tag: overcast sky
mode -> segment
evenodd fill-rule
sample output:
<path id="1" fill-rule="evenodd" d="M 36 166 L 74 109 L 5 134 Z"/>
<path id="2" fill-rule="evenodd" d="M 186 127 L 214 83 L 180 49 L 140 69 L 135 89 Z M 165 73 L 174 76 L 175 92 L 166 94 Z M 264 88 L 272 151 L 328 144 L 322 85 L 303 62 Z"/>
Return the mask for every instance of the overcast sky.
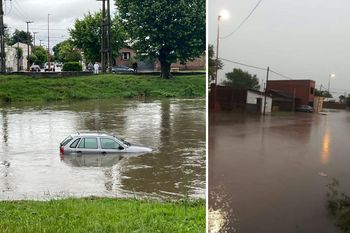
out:
<path id="1" fill-rule="evenodd" d="M 339 92 L 334 95 L 350 93 L 350 1 L 346 0 L 305 0 L 301 1 L 289 0 L 263 0 L 256 10 L 241 28 L 231 36 L 225 39 L 220 39 L 219 57 L 261 67 L 269 67 L 280 73 L 296 79 L 311 79 L 316 81 L 317 89 L 321 83 L 327 90 L 329 74 L 333 73 L 337 76 L 330 81 L 331 91 Z M 209 43 L 216 45 L 217 17 L 222 9 L 227 9 L 231 15 L 228 21 L 221 20 L 220 35 L 224 37 L 232 32 L 250 12 L 258 2 L 258 0 L 209 0 L 209 6 L 208 13 Z M 266 72 L 225 62 L 224 71 L 219 71 L 219 80 L 223 79 L 225 73 L 230 71 L 234 68 L 241 68 L 253 74 L 257 74 L 259 79 L 265 80 Z M 271 79 L 284 79 L 271 73 Z"/>
<path id="2" fill-rule="evenodd" d="M 48 14 L 50 14 L 50 46 L 68 38 L 68 28 L 71 28 L 77 18 L 81 18 L 90 11 L 91 12 L 95 12 L 101 10 L 101 1 L 93 0 L 59 0 L 55 1 L 39 0 L 4 0 L 4 11 L 5 15 L 4 20 L 5 24 L 8 25 L 11 33 L 16 29 L 22 30 L 26 30 L 26 25 L 25 21 L 33 21 L 35 22 L 28 25 L 31 32 L 39 32 L 36 35 L 36 44 L 39 44 L 39 40 L 43 40 L 42 44 L 47 45 L 47 36 Z M 112 12 L 115 12 L 114 1 L 111 0 L 111 8 Z"/>

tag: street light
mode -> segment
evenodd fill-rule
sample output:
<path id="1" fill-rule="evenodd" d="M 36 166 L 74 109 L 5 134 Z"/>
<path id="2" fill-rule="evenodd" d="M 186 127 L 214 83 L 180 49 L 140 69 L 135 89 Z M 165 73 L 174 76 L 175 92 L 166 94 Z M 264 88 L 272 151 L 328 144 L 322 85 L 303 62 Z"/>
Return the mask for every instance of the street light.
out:
<path id="1" fill-rule="evenodd" d="M 30 36 L 29 31 L 29 24 L 34 22 L 32 21 L 26 21 L 27 27 L 27 71 L 31 70 L 30 69 L 30 65 L 29 56 L 30 55 L 29 50 L 30 39 L 29 36 Z"/>
<path id="2" fill-rule="evenodd" d="M 218 75 L 219 53 L 219 49 L 220 31 L 220 23 L 221 19 L 226 20 L 229 18 L 229 12 L 226 10 L 221 10 L 219 16 L 218 14 L 217 23 L 217 42 L 216 55 L 216 59 L 215 81 L 214 98 L 214 111 L 216 111 L 216 106 L 217 88 Z"/>
<path id="3" fill-rule="evenodd" d="M 331 74 L 329 75 L 328 86 L 328 91 L 330 94 L 330 82 L 332 78 L 335 78 L 335 74 Z"/>
<path id="4" fill-rule="evenodd" d="M 220 25 L 221 19 L 224 20 L 230 19 L 229 18 L 229 12 L 226 10 L 221 10 L 219 16 L 218 14 L 217 23 L 217 40 L 216 57 L 216 67 L 215 82 L 215 86 L 217 85 L 218 67 L 218 63 L 219 49 L 220 31 Z"/>

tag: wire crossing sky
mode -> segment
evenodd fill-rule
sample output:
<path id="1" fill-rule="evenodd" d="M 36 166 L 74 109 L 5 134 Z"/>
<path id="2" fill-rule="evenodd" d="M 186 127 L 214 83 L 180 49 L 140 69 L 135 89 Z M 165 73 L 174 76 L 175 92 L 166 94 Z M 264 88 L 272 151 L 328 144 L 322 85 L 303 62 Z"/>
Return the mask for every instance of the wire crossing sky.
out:
<path id="1" fill-rule="evenodd" d="M 245 64 L 251 64 L 263 67 L 268 66 L 278 73 L 290 78 L 315 80 L 318 89 L 320 85 L 327 86 L 330 74 L 335 74 L 335 78 L 331 80 L 330 87 L 331 91 L 338 93 L 340 89 L 345 90 L 342 94 L 350 89 L 350 71 L 349 67 L 350 57 L 350 1 L 342 0 L 329 1 L 325 0 L 316 1 L 312 0 L 297 1 L 289 0 L 275 0 L 263 1 L 257 5 L 257 0 L 237 0 L 233 1 L 225 0 L 208 0 L 208 43 L 216 45 L 217 17 L 223 8 L 230 13 L 230 17 L 227 21 L 221 20 L 220 27 L 220 38 L 234 32 L 234 35 L 220 40 L 219 56 L 223 58 Z M 229 62 L 224 61 L 224 69 L 219 71 L 218 78 L 219 83 L 224 79 L 225 73 L 230 72 L 236 67 L 257 75 L 261 82 L 267 76 L 265 71 L 243 66 Z M 273 74 L 274 79 L 278 78 L 278 74 Z M 252 6 L 259 5 L 253 10 Z M 249 15 L 249 20 L 244 21 Z"/>
<path id="2" fill-rule="evenodd" d="M 11 34 L 16 29 L 27 31 L 26 30 L 26 25 L 25 21 L 35 21 L 29 27 L 30 32 L 38 32 L 36 35 L 36 44 L 38 44 L 41 39 L 43 45 L 47 45 L 47 24 L 48 14 L 50 14 L 50 47 L 68 38 L 69 36 L 68 29 L 73 26 L 76 19 L 81 18 L 90 11 L 92 13 L 101 10 L 101 2 L 94 0 L 63 0 L 57 1 L 35 0 L 4 0 L 4 22 L 8 27 Z M 116 7 L 112 6 L 112 15 L 114 12 Z M 113 0 L 110 4 L 114 4 Z"/>

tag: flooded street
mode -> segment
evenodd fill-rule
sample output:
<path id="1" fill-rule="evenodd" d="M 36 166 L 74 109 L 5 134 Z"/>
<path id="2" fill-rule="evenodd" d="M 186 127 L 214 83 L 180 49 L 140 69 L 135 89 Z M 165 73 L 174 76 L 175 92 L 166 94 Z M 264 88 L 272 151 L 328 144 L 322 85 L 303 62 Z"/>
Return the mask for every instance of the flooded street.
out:
<path id="1" fill-rule="evenodd" d="M 205 100 L 199 99 L 180 100 L 174 99 L 148 101 L 118 100 L 108 100 L 93 100 L 69 103 L 37 104 L 15 104 L 0 107 L 0 199 L 47 199 L 56 197 L 79 196 L 87 196 L 91 195 L 115 197 L 144 197 L 175 198 L 187 196 L 205 198 L 205 168 L 206 164 L 205 155 L 206 144 L 205 135 Z M 68 155 L 61 158 L 59 154 L 59 144 L 66 136 L 81 131 L 94 131 L 105 132 L 119 136 L 132 143 L 144 145 L 155 149 L 152 153 L 137 156 L 123 155 L 103 155 L 85 156 Z"/>
<path id="2" fill-rule="evenodd" d="M 209 139 L 209 187 L 210 199 L 211 225 L 212 232 L 273 233 L 290 233 L 307 232 L 328 233 L 339 232 L 327 210 L 327 186 L 335 177 L 340 183 L 340 190 L 350 194 L 350 184 L 348 180 L 350 176 L 350 112 L 344 111 L 337 111 L 325 115 L 302 113 L 298 113 L 287 115 L 261 117 L 228 113 L 217 113 L 210 118 Z"/>

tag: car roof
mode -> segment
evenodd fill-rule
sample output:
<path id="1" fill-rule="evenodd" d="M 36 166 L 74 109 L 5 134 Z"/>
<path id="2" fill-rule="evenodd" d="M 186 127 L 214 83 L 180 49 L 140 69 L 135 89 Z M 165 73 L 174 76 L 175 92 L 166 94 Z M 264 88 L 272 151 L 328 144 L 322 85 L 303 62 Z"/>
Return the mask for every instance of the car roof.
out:
<path id="1" fill-rule="evenodd" d="M 96 136 L 94 137 L 99 136 L 113 137 L 115 136 L 104 133 L 86 132 L 88 133 L 84 132 L 86 133 L 81 133 L 77 132 L 79 133 L 69 135 L 73 137 L 82 136 Z"/>

